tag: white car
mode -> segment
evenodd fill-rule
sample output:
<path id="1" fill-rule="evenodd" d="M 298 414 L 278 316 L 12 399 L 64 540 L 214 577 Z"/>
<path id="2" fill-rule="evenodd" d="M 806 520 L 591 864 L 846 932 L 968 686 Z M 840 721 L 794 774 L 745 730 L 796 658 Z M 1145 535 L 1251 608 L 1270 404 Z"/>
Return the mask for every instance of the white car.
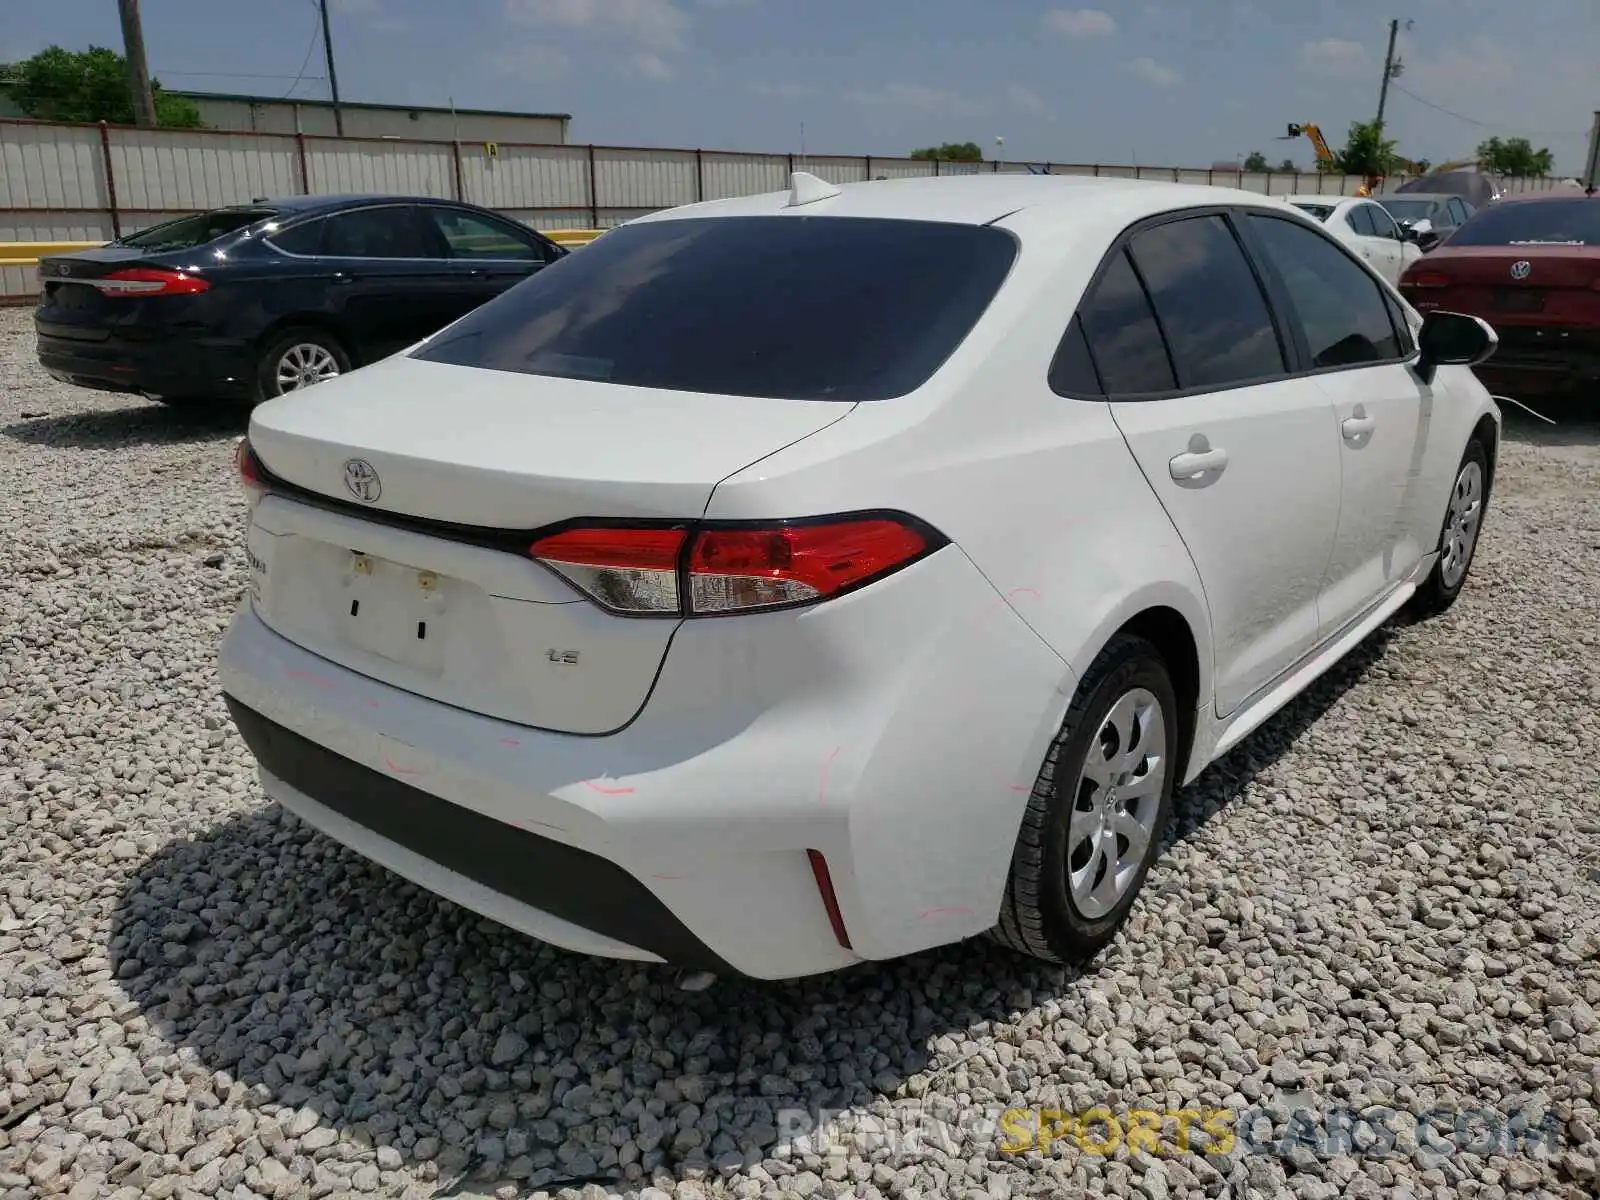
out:
<path id="1" fill-rule="evenodd" d="M 1282 199 L 1321 222 L 1329 232 L 1361 256 L 1390 284 L 1396 286 L 1405 268 L 1422 255 L 1423 251 L 1414 237 L 1408 237 L 1381 203 L 1366 198 L 1299 195 L 1285 195 Z"/>
<path id="2" fill-rule="evenodd" d="M 1045 960 L 1081 960 L 1112 938 L 1158 851 L 1173 795 L 1403 607 L 1442 611 L 1464 586 L 1493 480 L 1500 412 L 1468 367 L 1493 351 L 1494 333 L 1474 317 L 1415 313 L 1340 243 L 1272 198 L 1213 187 L 1060 177 L 978 176 L 834 186 L 797 174 L 792 191 L 695 205 L 635 219 L 402 354 L 256 408 L 238 458 L 249 496 L 250 589 L 221 647 L 221 686 L 270 797 L 335 839 L 465 907 L 573 951 L 772 979 L 892 958 L 983 933 Z"/>

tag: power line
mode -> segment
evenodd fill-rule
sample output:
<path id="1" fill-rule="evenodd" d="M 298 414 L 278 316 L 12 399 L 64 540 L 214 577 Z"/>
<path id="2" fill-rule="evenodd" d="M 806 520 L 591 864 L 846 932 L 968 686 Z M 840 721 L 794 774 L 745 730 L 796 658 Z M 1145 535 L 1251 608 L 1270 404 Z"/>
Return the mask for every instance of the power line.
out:
<path id="1" fill-rule="evenodd" d="M 1397 82 L 1391 81 L 1390 86 L 1419 104 L 1470 125 L 1484 129 L 1509 129 L 1513 127 L 1481 121 L 1432 102 L 1416 94 Z M 1562 137 L 1588 136 L 1589 131 L 1557 130 L 1527 130 L 1522 132 L 1533 136 Z"/>
<path id="2" fill-rule="evenodd" d="M 317 44 L 320 33 L 320 15 L 313 23 L 313 30 L 312 35 L 308 42 L 307 48 L 298 72 L 293 81 L 281 98 L 286 100 L 306 77 L 306 72 Z"/>
<path id="3" fill-rule="evenodd" d="M 298 74 L 300 75 L 259 73 L 225 72 L 163 71 L 157 73 L 163 77 L 184 78 L 230 78 L 309 81 L 322 81 L 324 76 Z"/>

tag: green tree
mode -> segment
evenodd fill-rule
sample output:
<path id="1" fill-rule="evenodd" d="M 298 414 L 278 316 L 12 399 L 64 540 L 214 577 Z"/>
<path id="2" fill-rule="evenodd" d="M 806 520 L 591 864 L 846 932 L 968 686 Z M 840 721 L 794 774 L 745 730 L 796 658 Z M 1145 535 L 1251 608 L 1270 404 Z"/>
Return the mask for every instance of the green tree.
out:
<path id="1" fill-rule="evenodd" d="M 1274 170 L 1278 172 L 1287 172 L 1298 173 L 1300 169 L 1293 159 L 1288 158 L 1284 158 Z"/>
<path id="2" fill-rule="evenodd" d="M 30 117 L 57 121 L 132 124 L 135 118 L 124 57 L 109 48 L 92 46 L 87 51 L 71 51 L 54 44 L 22 62 L 0 66 L 0 77 L 13 101 Z M 151 80 L 159 126 L 177 128 L 197 128 L 203 126 L 197 106 L 189 99 L 163 92 L 158 81 Z"/>
<path id="3" fill-rule="evenodd" d="M 983 152 L 976 142 L 969 141 L 962 143 L 945 143 L 937 147 L 927 147 L 912 151 L 910 157 L 916 159 L 930 160 L 935 159 L 946 161 L 975 162 L 983 160 Z"/>
<path id="4" fill-rule="evenodd" d="M 1545 176 L 1553 171 L 1553 156 L 1548 148 L 1533 149 L 1529 139 L 1520 137 L 1505 139 L 1495 136 L 1481 143 L 1476 150 L 1480 164 L 1490 171 L 1509 176 Z"/>
<path id="5" fill-rule="evenodd" d="M 1246 172 L 1259 173 L 1270 170 L 1269 163 L 1265 155 L 1258 151 L 1252 151 L 1244 159 L 1242 163 L 1242 170 Z"/>
<path id="6" fill-rule="evenodd" d="M 1354 122 L 1350 127 L 1346 143 L 1342 149 L 1334 152 L 1332 163 L 1327 165 L 1327 170 L 1336 174 L 1368 176 L 1384 176 L 1392 173 L 1399 162 L 1395 141 L 1383 138 L 1383 126 L 1376 122 Z"/>

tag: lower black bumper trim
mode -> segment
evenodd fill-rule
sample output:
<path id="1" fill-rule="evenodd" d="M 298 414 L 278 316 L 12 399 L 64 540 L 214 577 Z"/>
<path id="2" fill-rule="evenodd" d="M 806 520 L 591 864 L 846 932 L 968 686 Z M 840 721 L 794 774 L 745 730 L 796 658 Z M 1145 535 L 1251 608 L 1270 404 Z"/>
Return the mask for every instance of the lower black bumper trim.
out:
<path id="1" fill-rule="evenodd" d="M 670 964 L 720 973 L 735 972 L 689 931 L 643 883 L 606 859 L 515 827 L 431 795 L 319 746 L 225 694 L 226 705 L 246 744 L 263 769 L 304 795 L 404 848 L 503 895 L 592 932 L 656 954 Z"/>

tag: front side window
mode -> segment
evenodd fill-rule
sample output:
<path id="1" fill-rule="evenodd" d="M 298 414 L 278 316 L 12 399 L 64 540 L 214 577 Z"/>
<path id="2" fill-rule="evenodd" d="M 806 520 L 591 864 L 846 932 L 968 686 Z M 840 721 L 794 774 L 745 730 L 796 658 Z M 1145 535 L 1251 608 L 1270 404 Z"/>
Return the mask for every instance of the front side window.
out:
<path id="1" fill-rule="evenodd" d="M 1167 222 L 1136 234 L 1130 251 L 1146 286 L 1172 358 L 1179 388 L 1219 388 L 1284 374 L 1287 365 L 1266 299 L 1226 219 L 1216 214 Z"/>
<path id="2" fill-rule="evenodd" d="M 1018 250 L 1013 235 L 994 227 L 932 221 L 785 215 L 644 221 L 616 228 L 578 253 L 568 255 L 471 313 L 413 354 L 419 359 L 525 374 L 720 395 L 842 401 L 872 401 L 904 395 L 921 386 L 960 345 L 985 312 L 1011 269 Z"/>
<path id="3" fill-rule="evenodd" d="M 1148 297 L 1130 262 L 1126 249 L 1121 251 L 1108 263 L 1097 284 L 1078 311 L 1082 326 L 1106 393 L 1113 396 L 1172 391 L 1178 384 Z"/>
<path id="4" fill-rule="evenodd" d="M 525 261 L 545 261 L 547 256 L 542 245 L 536 245 L 531 238 L 519 237 L 511 228 L 465 211 L 433 207 L 424 210 L 447 244 L 452 257 L 467 259 L 507 259 Z"/>
<path id="5" fill-rule="evenodd" d="M 414 259 L 438 257 L 438 252 L 428 237 L 415 209 L 405 205 L 391 205 L 337 213 L 327 218 L 322 253 L 336 257 L 384 259 Z"/>
<path id="6" fill-rule="evenodd" d="M 1377 236 L 1377 231 L 1373 223 L 1370 205 L 1357 205 L 1348 210 L 1345 220 L 1348 226 L 1358 234 L 1364 236 Z"/>
<path id="7" fill-rule="evenodd" d="M 1251 231 L 1269 262 L 1283 280 L 1307 338 L 1314 368 L 1350 366 L 1398 359 L 1405 356 L 1391 319 L 1380 283 L 1338 246 L 1320 233 L 1298 223 L 1255 213 L 1249 217 Z"/>

